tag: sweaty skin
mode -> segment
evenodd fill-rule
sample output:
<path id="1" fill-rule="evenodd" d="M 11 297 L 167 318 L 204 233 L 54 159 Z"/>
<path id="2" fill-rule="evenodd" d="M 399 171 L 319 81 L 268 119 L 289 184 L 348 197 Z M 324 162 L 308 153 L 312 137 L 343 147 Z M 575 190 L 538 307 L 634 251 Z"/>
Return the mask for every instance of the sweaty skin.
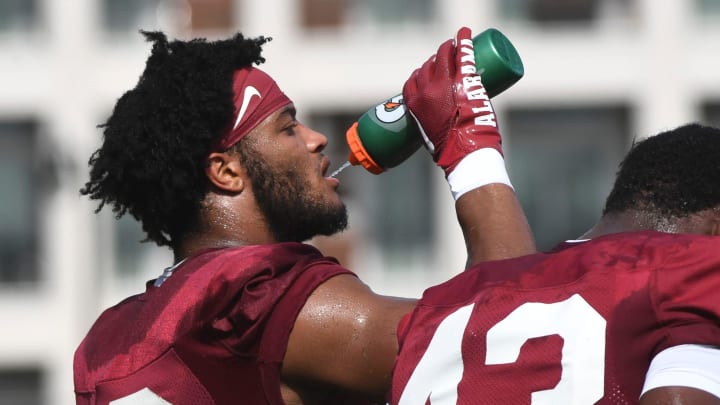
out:
<path id="1" fill-rule="evenodd" d="M 282 371 L 285 387 L 283 394 L 293 393 L 292 398 L 299 398 L 303 404 L 311 404 L 322 398 L 317 398 L 317 393 L 327 393 L 327 387 L 319 390 L 317 382 L 324 382 L 329 387 L 340 387 L 351 393 L 358 392 L 358 396 L 382 403 L 391 383 L 391 373 L 397 349 L 396 328 L 400 319 L 414 307 L 415 300 L 383 296 L 374 293 L 354 276 L 340 274 L 318 287 L 304 306 L 291 333 Z"/>

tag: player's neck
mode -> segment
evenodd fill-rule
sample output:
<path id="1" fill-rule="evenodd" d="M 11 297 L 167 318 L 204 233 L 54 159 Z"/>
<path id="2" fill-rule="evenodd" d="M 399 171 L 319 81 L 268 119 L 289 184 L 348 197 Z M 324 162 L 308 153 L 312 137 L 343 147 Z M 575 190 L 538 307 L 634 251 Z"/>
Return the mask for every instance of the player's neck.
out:
<path id="1" fill-rule="evenodd" d="M 222 204 L 212 204 L 205 206 L 200 215 L 201 224 L 198 231 L 185 235 L 179 243 L 173 249 L 176 261 L 192 256 L 204 250 L 211 249 L 252 245 L 271 244 L 277 242 L 262 214 L 255 206 L 241 205 L 229 199 Z"/>
<path id="2" fill-rule="evenodd" d="M 628 232 L 648 230 L 664 231 L 661 229 L 657 229 L 657 225 L 656 221 L 651 221 L 645 213 L 638 211 L 626 211 L 619 213 L 604 214 L 600 219 L 593 227 L 577 239 L 591 239 L 605 235 L 623 232 Z"/>
<path id="3" fill-rule="evenodd" d="M 720 235 L 720 208 L 715 207 L 687 214 L 676 216 L 655 212 L 639 210 L 627 210 L 622 212 L 603 215 L 599 222 L 589 231 L 581 237 L 587 239 L 613 233 L 640 231 L 647 230 L 668 233 L 682 233 L 712 235 Z"/>

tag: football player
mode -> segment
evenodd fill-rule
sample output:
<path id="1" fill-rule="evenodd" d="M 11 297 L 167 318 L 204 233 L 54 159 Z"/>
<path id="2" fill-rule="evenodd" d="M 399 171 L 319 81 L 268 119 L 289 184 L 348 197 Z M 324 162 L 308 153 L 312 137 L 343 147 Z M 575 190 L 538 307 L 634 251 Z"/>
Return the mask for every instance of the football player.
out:
<path id="1" fill-rule="evenodd" d="M 77 404 L 342 404 L 384 402 L 390 386 L 390 374 L 397 349 L 396 330 L 400 318 L 412 309 L 415 300 L 377 295 L 346 268 L 303 241 L 342 230 L 347 222 L 345 207 L 338 194 L 339 180 L 326 176 L 330 162 L 323 152 L 328 138 L 299 122 L 294 104 L 271 77 L 258 68 L 266 38 L 247 39 L 240 34 L 224 41 L 168 41 L 163 33 L 144 33 L 154 46 L 138 84 L 120 98 L 104 128 L 104 143 L 90 158 L 90 179 L 81 192 L 120 215 L 129 214 L 140 221 L 149 241 L 173 250 L 176 262 L 147 284 L 146 291 L 109 308 L 99 317 L 75 353 L 74 370 Z M 533 238 L 505 171 L 499 134 L 492 109 L 473 66 L 460 69 L 462 58 L 474 53 L 469 28 L 444 44 L 437 68 L 430 76 L 413 76 L 410 87 L 436 82 L 422 100 L 433 108 L 415 108 L 415 118 L 422 120 L 432 155 L 445 171 L 456 202 L 457 215 L 466 240 L 469 262 L 521 255 L 534 250 Z"/>
<path id="2" fill-rule="evenodd" d="M 553 404 L 720 404 L 720 186 L 720 129 L 694 124 L 690 124 L 637 141 L 623 161 L 599 222 L 580 239 L 563 242 L 552 251 L 518 258 L 477 264 L 444 284 L 427 289 L 412 314 L 404 318 L 399 328 L 400 352 L 394 369 L 392 404 L 502 404 L 506 405 Z"/>

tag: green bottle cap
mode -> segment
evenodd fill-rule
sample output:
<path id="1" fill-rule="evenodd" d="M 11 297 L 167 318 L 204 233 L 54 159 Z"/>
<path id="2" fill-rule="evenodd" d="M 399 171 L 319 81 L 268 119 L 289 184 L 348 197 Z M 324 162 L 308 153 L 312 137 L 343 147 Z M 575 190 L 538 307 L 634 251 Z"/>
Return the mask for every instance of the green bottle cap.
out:
<path id="1" fill-rule="evenodd" d="M 482 78 L 483 84 L 486 89 L 488 96 L 491 98 L 501 93 L 510 87 L 524 76 L 524 69 L 522 61 L 516 49 L 506 36 L 496 29 L 490 27 L 473 38 L 476 66 Z"/>

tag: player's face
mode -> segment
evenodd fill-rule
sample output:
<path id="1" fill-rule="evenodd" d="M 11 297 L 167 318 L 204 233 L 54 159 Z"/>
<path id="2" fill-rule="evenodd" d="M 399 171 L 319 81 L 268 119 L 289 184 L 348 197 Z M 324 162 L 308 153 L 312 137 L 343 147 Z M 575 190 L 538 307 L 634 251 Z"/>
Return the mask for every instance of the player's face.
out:
<path id="1" fill-rule="evenodd" d="M 270 228 L 278 241 L 303 241 L 317 235 L 329 235 L 344 229 L 347 225 L 347 215 L 345 207 L 336 191 L 340 181 L 326 176 L 330 163 L 329 159 L 321 152 L 327 144 L 327 137 L 303 125 L 296 120 L 294 107 L 290 105 L 273 113 L 257 127 L 242 141 L 249 144 L 243 145 L 244 165 L 251 180 L 252 189 L 259 206 L 263 212 Z"/>

